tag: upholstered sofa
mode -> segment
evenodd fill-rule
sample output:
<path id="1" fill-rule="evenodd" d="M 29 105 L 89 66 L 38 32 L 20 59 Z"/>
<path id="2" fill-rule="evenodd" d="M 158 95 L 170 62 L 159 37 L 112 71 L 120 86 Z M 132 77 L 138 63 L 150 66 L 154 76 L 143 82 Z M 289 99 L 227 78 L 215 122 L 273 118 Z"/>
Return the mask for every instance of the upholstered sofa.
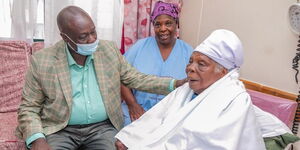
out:
<path id="1" fill-rule="evenodd" d="M 23 41 L 0 41 L 0 94 L 0 150 L 24 150 L 25 146 L 24 141 L 17 138 L 14 133 L 17 125 L 17 110 L 21 101 L 22 90 L 24 83 L 24 77 L 30 61 L 30 57 L 32 53 L 42 48 L 44 43 L 37 43 L 29 44 Z"/>

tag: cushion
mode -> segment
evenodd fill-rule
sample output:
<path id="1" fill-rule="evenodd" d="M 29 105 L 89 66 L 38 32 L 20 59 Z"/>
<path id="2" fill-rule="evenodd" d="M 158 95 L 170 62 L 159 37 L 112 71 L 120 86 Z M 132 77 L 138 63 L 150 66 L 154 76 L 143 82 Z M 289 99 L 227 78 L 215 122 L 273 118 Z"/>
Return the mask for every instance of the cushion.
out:
<path id="1" fill-rule="evenodd" d="M 9 112 L 16 111 L 19 106 L 21 100 L 22 88 L 24 84 L 24 77 L 28 66 L 30 53 L 30 45 L 23 41 L 0 41 L 0 65 L 1 63 L 0 72 L 0 98 L 1 96 L 0 103 L 0 113 L 3 112 Z"/>
<path id="2" fill-rule="evenodd" d="M 17 112 L 9 112 L 7 113 L 0 113 L 0 150 L 25 150 L 25 144 L 23 140 L 18 139 L 15 135 L 15 130 L 17 126 Z"/>
<path id="3" fill-rule="evenodd" d="M 290 128 L 292 127 L 295 114 L 297 107 L 297 103 L 298 102 L 287 99 L 278 97 L 263 93 L 251 90 L 248 89 L 247 92 L 249 93 L 253 103 L 255 105 L 261 109 L 272 114 L 278 118 L 283 122 Z"/>

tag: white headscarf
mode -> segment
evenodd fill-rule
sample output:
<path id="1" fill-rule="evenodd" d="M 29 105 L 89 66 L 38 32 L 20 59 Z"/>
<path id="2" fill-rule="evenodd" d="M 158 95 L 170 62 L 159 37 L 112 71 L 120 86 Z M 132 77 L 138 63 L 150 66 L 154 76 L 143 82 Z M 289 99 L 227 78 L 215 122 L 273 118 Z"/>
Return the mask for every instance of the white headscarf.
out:
<path id="1" fill-rule="evenodd" d="M 197 51 L 207 56 L 215 61 L 224 67 L 229 70 L 231 70 L 235 68 L 240 68 L 240 67 L 243 63 L 243 50 L 241 42 L 237 36 L 237 35 L 232 32 L 228 30 L 223 29 L 219 29 L 212 32 L 200 45 L 196 47 L 195 51 Z"/>

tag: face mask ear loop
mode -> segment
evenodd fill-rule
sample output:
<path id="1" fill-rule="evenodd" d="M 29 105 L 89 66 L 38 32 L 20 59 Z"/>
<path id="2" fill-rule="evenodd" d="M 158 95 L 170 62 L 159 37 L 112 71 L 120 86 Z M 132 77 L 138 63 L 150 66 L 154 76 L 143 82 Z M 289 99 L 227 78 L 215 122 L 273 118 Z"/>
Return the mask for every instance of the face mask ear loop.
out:
<path id="1" fill-rule="evenodd" d="M 64 35 L 72 42 L 76 45 L 77 45 L 68 35 L 62 32 L 60 32 Z M 71 49 L 77 53 L 77 51 L 68 43 L 67 42 L 68 47 L 69 45 Z"/>
<path id="2" fill-rule="evenodd" d="M 62 32 L 62 34 L 64 34 L 72 43 L 76 45 L 78 43 L 76 43 L 66 34 Z"/>

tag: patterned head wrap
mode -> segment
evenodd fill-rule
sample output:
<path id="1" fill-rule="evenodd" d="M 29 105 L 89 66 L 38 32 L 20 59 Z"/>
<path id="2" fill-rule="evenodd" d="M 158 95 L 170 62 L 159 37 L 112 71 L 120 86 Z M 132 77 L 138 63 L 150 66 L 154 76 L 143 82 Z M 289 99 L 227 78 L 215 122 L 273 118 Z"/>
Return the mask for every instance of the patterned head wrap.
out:
<path id="1" fill-rule="evenodd" d="M 242 44 L 237 35 L 230 31 L 229 30 L 219 29 L 220 30 L 216 30 L 209 35 L 195 50 L 207 56 L 215 61 L 224 67 L 229 70 L 236 68 L 240 68 L 240 67 L 243 63 L 243 49 Z"/>
<path id="2" fill-rule="evenodd" d="M 166 3 L 161 1 L 157 1 L 155 5 L 150 18 L 151 20 L 151 22 L 153 22 L 157 16 L 162 15 L 168 15 L 172 17 L 176 20 L 178 19 L 179 9 L 177 5 L 177 4 L 170 3 Z"/>

